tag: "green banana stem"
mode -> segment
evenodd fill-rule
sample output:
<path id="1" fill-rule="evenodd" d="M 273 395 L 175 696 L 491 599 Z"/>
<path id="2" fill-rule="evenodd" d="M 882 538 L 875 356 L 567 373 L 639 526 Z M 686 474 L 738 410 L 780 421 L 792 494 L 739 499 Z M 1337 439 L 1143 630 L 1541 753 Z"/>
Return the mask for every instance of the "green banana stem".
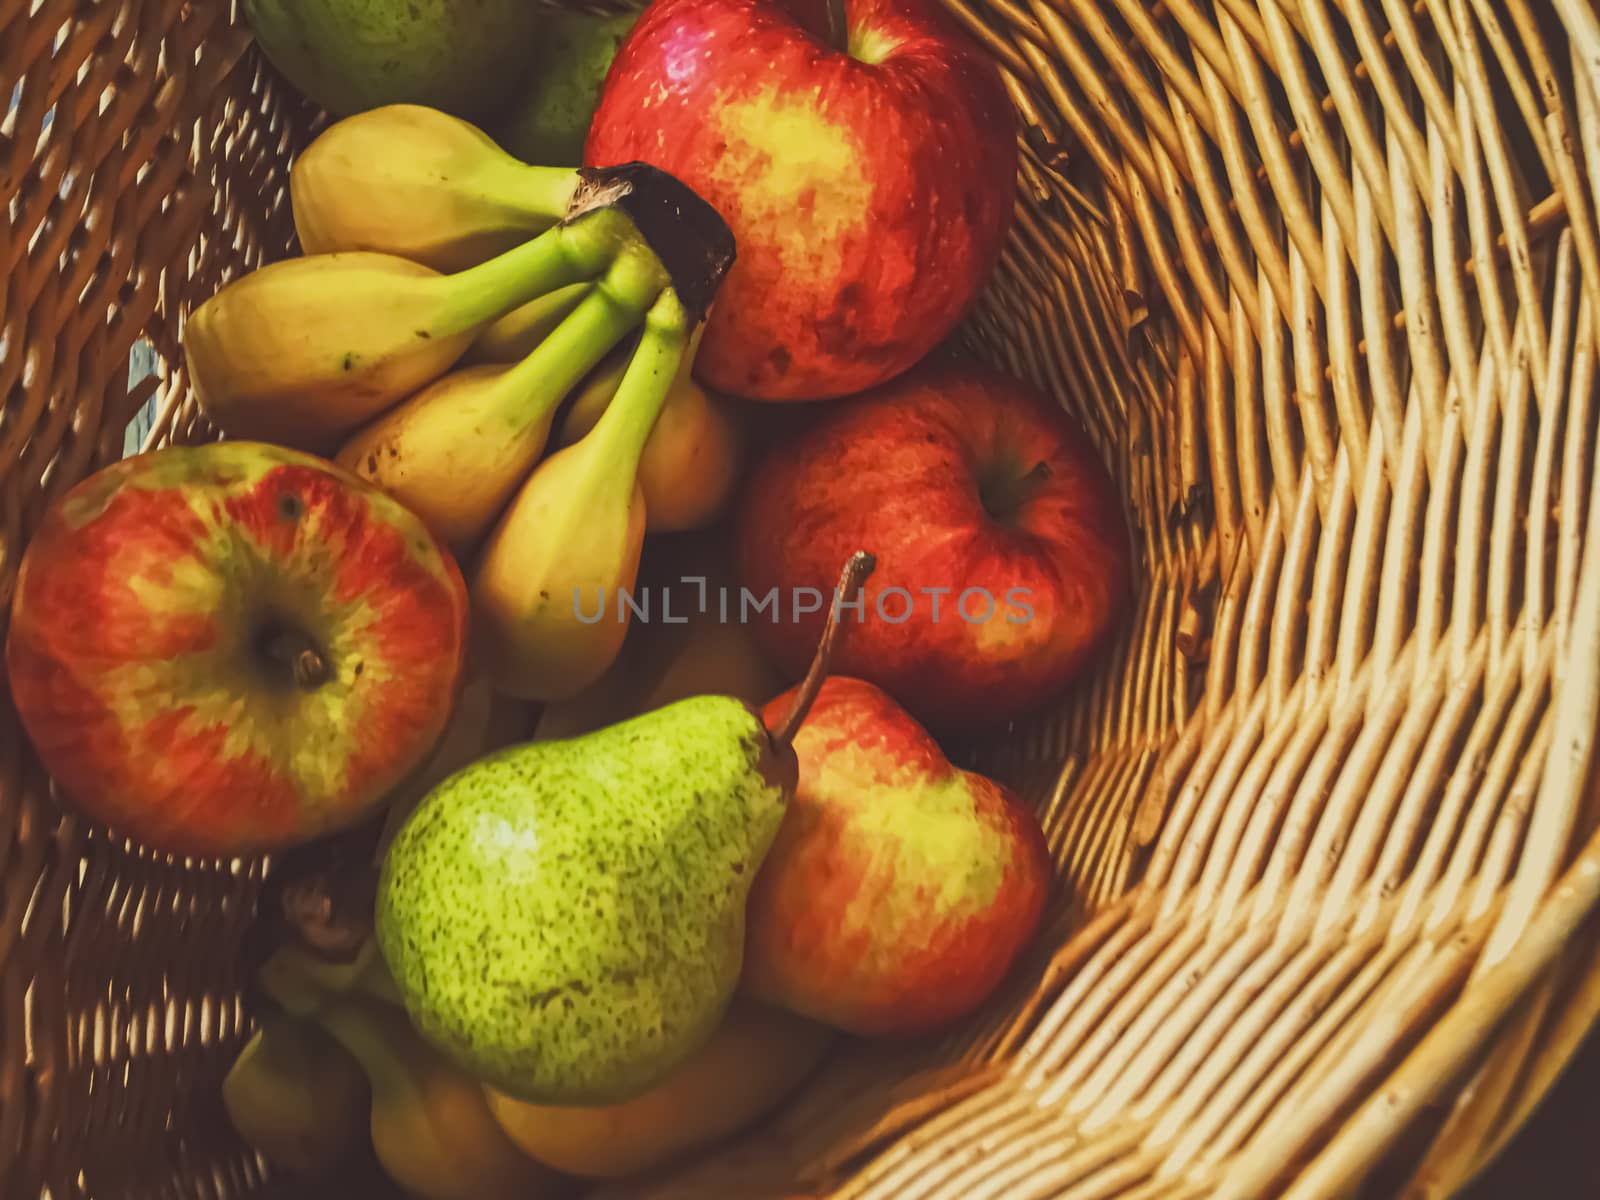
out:
<path id="1" fill-rule="evenodd" d="M 559 224 L 520 245 L 484 263 L 449 276 L 447 282 L 456 300 L 440 327 L 443 333 L 465 332 L 481 326 L 553 290 L 599 277 L 626 246 L 640 242 L 638 233 L 625 213 L 600 207 L 567 224 Z"/>
<path id="2" fill-rule="evenodd" d="M 474 342 L 462 360 L 462 365 L 516 362 L 530 354 L 578 305 L 596 287 L 593 282 L 585 281 L 559 288 L 519 307 L 489 325 Z"/>
<path id="3" fill-rule="evenodd" d="M 517 432 L 544 419 L 585 375 L 643 320 L 649 307 L 666 285 L 666 275 L 658 260 L 641 245 L 624 248 L 602 280 L 590 290 L 579 303 L 533 351 L 508 370 L 495 385 L 497 398 L 504 398 L 513 429 Z"/>
<path id="4" fill-rule="evenodd" d="M 517 310 L 514 315 L 522 315 L 528 326 L 538 328 L 540 340 L 554 330 L 555 326 L 575 309 L 596 285 L 592 280 L 564 286 L 535 299 Z"/>
<path id="5" fill-rule="evenodd" d="M 593 438 L 608 446 L 607 460 L 615 464 L 617 479 L 634 479 L 643 450 L 681 370 L 690 367 L 690 319 L 673 288 L 664 289 L 646 315 L 644 332 L 626 367 L 615 394 L 586 438 Z"/>
<path id="6" fill-rule="evenodd" d="M 597 372 L 585 382 L 584 392 L 586 396 L 591 394 L 591 389 L 604 395 L 607 405 L 615 396 L 626 369 L 628 360 L 624 358 L 612 364 L 608 364 L 603 372 Z M 690 334 L 675 380 L 674 387 L 689 380 L 692 375 L 695 358 L 706 327 L 704 322 L 696 325 Z"/>
<path id="7" fill-rule="evenodd" d="M 503 196 L 513 199 L 518 210 L 547 226 L 556 224 L 562 219 L 580 183 L 580 176 L 575 168 L 544 166 L 517 161 L 506 166 Z"/>

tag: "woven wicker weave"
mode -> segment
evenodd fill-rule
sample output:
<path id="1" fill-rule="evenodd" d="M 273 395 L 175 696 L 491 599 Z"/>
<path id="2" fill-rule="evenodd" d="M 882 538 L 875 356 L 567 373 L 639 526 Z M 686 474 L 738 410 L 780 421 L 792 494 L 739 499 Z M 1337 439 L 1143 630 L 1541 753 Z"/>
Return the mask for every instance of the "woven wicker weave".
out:
<path id="1" fill-rule="evenodd" d="M 939 1046 L 853 1050 L 755 1135 L 662 1183 L 659 1196 L 1007 1200 L 1053 1197 L 1327 1197 L 1354 1194 L 1383 1163 L 1390 1195 L 1447 1196 L 1505 1145 L 1600 1012 L 1600 802 L 1589 780 L 1600 693 L 1600 490 L 1594 484 L 1600 277 L 1600 15 L 1578 0 L 950 0 L 1003 67 L 1025 126 L 1017 228 L 1002 269 L 966 332 L 972 345 L 1081 412 L 1123 487 L 1143 541 L 1142 600 L 1115 659 L 1046 721 L 970 753 L 1040 804 L 1069 895 L 1035 959 L 985 1015 Z M 0 333 L 0 577 L 9 592 L 20 551 L 47 500 L 121 451 L 125 425 L 154 390 L 161 404 L 149 444 L 207 437 L 188 404 L 178 348 L 183 313 L 241 270 L 292 249 L 285 168 L 316 127 L 217 0 L 0 0 L 0 86 L 21 91 L 0 138 L 0 185 L 8 202 Z M 9 711 L 0 720 L 0 1197 L 243 1197 L 260 1191 L 264 1173 L 222 1124 L 214 1090 L 247 1026 L 238 946 L 251 919 L 262 867 L 169 862 L 112 842 L 59 813 Z M 159 377 L 129 388 L 128 350 L 143 335 L 159 352 Z"/>

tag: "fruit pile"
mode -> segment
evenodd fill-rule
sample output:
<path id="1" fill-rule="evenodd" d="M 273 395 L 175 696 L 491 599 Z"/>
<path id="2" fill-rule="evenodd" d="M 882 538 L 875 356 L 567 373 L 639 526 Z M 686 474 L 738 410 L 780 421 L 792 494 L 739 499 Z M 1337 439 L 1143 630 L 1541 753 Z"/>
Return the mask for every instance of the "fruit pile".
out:
<path id="1" fill-rule="evenodd" d="M 471 38 L 426 43 L 408 22 L 461 22 L 451 5 L 407 3 L 385 28 L 411 49 L 381 68 L 360 61 L 376 6 L 326 0 L 296 10 L 246 3 L 267 52 L 336 118 L 291 166 L 291 203 L 301 252 L 230 281 L 188 317 L 182 347 L 195 402 L 225 440 L 124 459 L 70 489 L 48 510 L 20 566 L 5 654 L 16 710 L 65 801 L 115 834 L 173 856 L 273 855 L 256 1031 L 225 1081 L 224 1098 L 238 1131 L 283 1170 L 329 1171 L 364 1138 L 398 1185 L 434 1200 L 567 1194 L 575 1180 L 643 1171 L 740 1130 L 791 1092 L 837 1039 L 933 1036 L 990 1000 L 1032 943 L 1050 902 L 1050 850 L 1036 814 L 1000 783 L 954 765 L 941 739 L 993 730 L 1059 697 L 1110 638 L 1130 590 L 1129 545 L 1112 482 L 1072 420 L 1023 381 L 957 354 L 948 340 L 988 281 L 1009 228 L 1016 165 L 1010 106 L 996 70 L 930 0 L 869 0 L 805 18 L 768 0 L 656 0 L 638 17 L 591 27 L 626 36 L 593 85 L 536 78 L 502 119 L 550 132 L 580 96 L 584 166 L 518 156 L 467 116 L 527 20 L 525 5 L 482 5 Z"/>

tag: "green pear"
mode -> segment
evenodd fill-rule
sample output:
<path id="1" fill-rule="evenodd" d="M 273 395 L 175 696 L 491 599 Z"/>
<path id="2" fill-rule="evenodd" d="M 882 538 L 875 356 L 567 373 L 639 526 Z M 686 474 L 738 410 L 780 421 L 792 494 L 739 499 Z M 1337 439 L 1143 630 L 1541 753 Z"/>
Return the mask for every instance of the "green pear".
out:
<path id="1" fill-rule="evenodd" d="M 658 1084 L 712 1036 L 733 996 L 742 971 L 746 896 L 794 793 L 799 771 L 790 742 L 823 679 L 839 628 L 839 606 L 833 606 L 814 664 L 787 717 L 770 732 L 753 706 L 729 696 L 694 696 L 579 737 L 518 745 L 493 753 L 449 777 L 423 798 L 388 848 L 379 882 L 375 918 L 376 940 L 407 1012 L 421 1034 L 464 1070 L 514 1099 L 546 1104 L 618 1104 Z M 853 595 L 874 562 L 861 552 L 847 566 L 839 591 Z"/>
<path id="2" fill-rule="evenodd" d="M 469 6 L 450 0 L 243 0 L 242 13 L 262 52 L 300 93 L 338 117 L 397 103 L 425 105 L 477 123 L 493 115 L 517 95 L 519 83 L 543 40 L 546 8 L 520 0 L 478 0 Z"/>
<path id="3" fill-rule="evenodd" d="M 488 131 L 503 148 L 522 161 L 547 166 L 581 166 L 584 145 L 610 65 L 624 39 L 643 11 L 635 8 L 613 16 L 600 16 L 577 9 L 552 11 L 544 15 L 540 45 L 527 87 Z"/>

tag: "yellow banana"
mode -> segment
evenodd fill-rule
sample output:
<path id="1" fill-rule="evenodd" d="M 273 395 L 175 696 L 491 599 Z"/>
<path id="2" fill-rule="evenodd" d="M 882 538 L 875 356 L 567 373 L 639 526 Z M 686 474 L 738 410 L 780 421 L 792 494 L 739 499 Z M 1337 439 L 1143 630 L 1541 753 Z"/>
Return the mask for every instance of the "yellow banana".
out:
<path id="1" fill-rule="evenodd" d="M 321 452 L 332 439 L 367 421 L 447 371 L 486 325 L 554 288 L 600 277 L 625 245 L 637 243 L 638 235 L 626 214 L 601 207 L 480 265 L 448 276 L 394 255 L 357 251 L 287 259 L 267 265 L 225 286 L 190 315 L 184 333 L 185 359 L 200 408 L 216 427 L 234 438 L 270 441 Z"/>
<path id="2" fill-rule="evenodd" d="M 674 384 L 644 448 L 637 473 L 647 509 L 647 534 L 699 529 L 714 520 L 728 500 L 737 481 L 742 448 L 740 432 L 730 403 L 709 393 L 687 373 L 682 373 Z M 563 419 L 557 441 L 561 447 L 572 444 L 592 429 L 617 390 L 628 360 L 619 356 L 594 372 L 579 391 Z"/>
<path id="3" fill-rule="evenodd" d="M 276 1166 L 311 1174 L 327 1173 L 359 1145 L 368 1117 L 367 1077 L 356 1062 L 325 1031 L 284 1014 L 268 1013 L 224 1078 L 221 1090 L 223 1105 L 237 1133 Z"/>
<path id="4" fill-rule="evenodd" d="M 632 623 L 616 661 L 600 679 L 574 697 L 544 705 L 534 735 L 538 741 L 577 736 L 690 696 L 710 694 L 732 695 L 759 707 L 783 690 L 787 682 L 764 658 L 747 625 L 730 618 L 726 605 L 735 583 L 726 529 L 710 529 L 646 539 L 637 583 L 641 604 L 649 604 L 650 620 Z"/>
<path id="5" fill-rule="evenodd" d="M 656 257 L 641 246 L 620 254 L 607 274 L 529 355 L 516 365 L 481 365 L 457 368 L 355 433 L 335 456 L 340 464 L 375 483 L 412 510 L 459 555 L 479 541 L 543 453 L 556 409 L 582 377 L 633 329 L 668 281 Z"/>
<path id="6" fill-rule="evenodd" d="M 673 289 L 664 290 L 646 318 L 645 331 L 614 398 L 592 431 L 574 444 L 556 452 L 536 468 L 511 501 L 483 547 L 471 584 L 478 656 L 500 691 L 534 701 L 565 698 L 588 686 L 610 667 L 622 644 L 630 617 L 625 605 L 617 612 L 622 592 L 635 586 L 646 521 L 646 506 L 637 478 L 640 455 L 680 369 L 688 370 L 689 319 Z"/>
<path id="7" fill-rule="evenodd" d="M 475 125 L 439 110 L 415 104 L 391 104 L 347 117 L 328 126 L 295 161 L 290 174 L 291 211 L 303 251 L 308 255 L 357 250 L 394 254 L 442 272 L 456 272 L 489 260 L 558 222 L 579 183 L 574 169 L 529 165 L 511 156 Z"/>
<path id="8" fill-rule="evenodd" d="M 818 1064 L 833 1037 L 824 1027 L 738 997 L 713 1035 L 663 1081 L 637 1098 L 615 1105 L 591 1107 L 542 1106 L 519 1101 L 487 1086 L 484 1090 L 495 1119 L 524 1153 L 558 1170 L 586 1178 L 615 1178 L 653 1169 L 684 1153 L 703 1148 L 746 1127 L 782 1101 Z"/>
<path id="9" fill-rule="evenodd" d="M 371 1093 L 370 1137 L 379 1162 L 394 1182 L 422 1200 L 534 1200 L 564 1194 L 568 1188 L 559 1173 L 523 1154 L 495 1120 L 479 1083 L 453 1065 L 418 1034 L 402 1009 L 374 1003 L 340 999 L 317 1012 L 316 1020 L 359 1062 L 369 1078 Z"/>

